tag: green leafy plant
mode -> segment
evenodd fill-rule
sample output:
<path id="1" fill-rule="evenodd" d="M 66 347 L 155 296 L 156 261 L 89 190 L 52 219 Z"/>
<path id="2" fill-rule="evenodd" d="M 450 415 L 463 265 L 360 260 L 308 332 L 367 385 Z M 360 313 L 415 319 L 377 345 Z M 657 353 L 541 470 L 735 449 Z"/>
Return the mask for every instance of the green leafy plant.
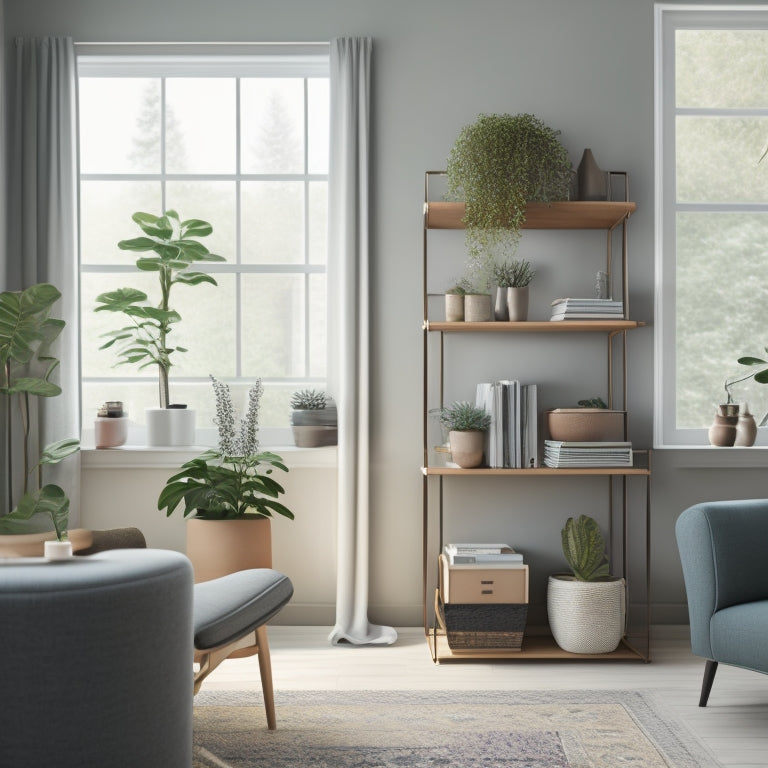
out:
<path id="1" fill-rule="evenodd" d="M 550 128 L 532 114 L 480 114 L 475 122 L 462 129 L 450 152 L 447 163 L 448 194 L 455 199 L 464 200 L 466 207 L 464 219 L 469 256 L 469 269 L 478 288 L 487 288 L 492 275 L 492 260 L 503 256 L 507 258 L 516 250 L 528 202 L 548 202 L 567 199 L 572 167 L 566 151 L 558 138 L 560 132 Z"/>
<path id="2" fill-rule="evenodd" d="M 216 418 L 219 434 L 219 449 L 211 449 L 183 465 L 180 472 L 169 478 L 158 500 L 158 510 L 165 509 L 168 517 L 183 503 L 185 517 L 193 513 L 199 518 L 217 520 L 272 517 L 273 512 L 293 520 L 294 514 L 278 500 L 284 489 L 271 475 L 274 469 L 289 471 L 280 456 L 271 452 L 259 452 L 258 433 L 258 415 L 263 388 L 260 378 L 249 390 L 249 403 L 245 416 L 237 426 L 229 387 L 211 376 L 216 397 Z"/>
<path id="3" fill-rule="evenodd" d="M 50 354 L 50 346 L 65 327 L 64 321 L 50 317 L 50 309 L 62 294 L 52 285 L 40 282 L 22 291 L 6 291 L 0 294 L 0 393 L 6 396 L 4 420 L 6 453 L 9 458 L 21 455 L 23 467 L 22 496 L 14 508 L 9 488 L 9 513 L 0 518 L 0 533 L 30 533 L 30 525 L 37 517 L 50 518 L 58 540 L 67 538 L 69 500 L 63 490 L 55 484 L 43 484 L 43 466 L 56 464 L 79 449 L 79 440 L 66 439 L 45 446 L 38 461 L 32 465 L 30 423 L 30 397 L 54 397 L 61 394 L 61 388 L 50 379 L 60 361 Z M 14 447 L 12 437 L 12 401 L 17 403 L 21 422 L 22 446 Z"/>
<path id="4" fill-rule="evenodd" d="M 189 270 L 190 265 L 199 262 L 224 262 L 224 257 L 211 253 L 197 238 L 211 235 L 212 227 L 208 222 L 198 219 L 181 220 L 176 210 L 168 210 L 162 217 L 140 212 L 133 213 L 132 218 L 146 236 L 118 242 L 118 247 L 123 250 L 154 254 L 139 257 L 135 265 L 140 271 L 157 273 L 160 291 L 159 301 L 150 301 L 146 293 L 134 288 L 126 287 L 99 295 L 95 310 L 121 313 L 129 318 L 130 324 L 105 334 L 109 339 L 100 349 L 115 347 L 121 364 L 137 364 L 141 369 L 156 364 L 159 376 L 159 404 L 162 409 L 169 406 L 169 372 L 172 365 L 171 354 L 188 351 L 182 346 L 169 346 L 168 337 L 174 324 L 182 320 L 181 316 L 171 305 L 171 289 L 176 284 L 192 286 L 203 283 L 218 284 L 210 274 Z"/>
<path id="5" fill-rule="evenodd" d="M 328 401 L 328 396 L 325 392 L 314 389 L 304 389 L 296 392 L 292 395 L 290 402 L 291 407 L 295 410 L 318 410 L 326 408 Z"/>
<path id="6" fill-rule="evenodd" d="M 592 408 L 607 409 L 608 407 L 602 398 L 598 396 L 598 397 L 587 399 L 583 399 L 578 401 L 578 406 L 585 408 Z"/>
<path id="7" fill-rule="evenodd" d="M 456 431 L 487 430 L 490 425 L 491 417 L 483 408 L 475 406 L 468 401 L 457 401 L 439 410 L 439 418 L 442 425 L 449 431 Z"/>
<path id="8" fill-rule="evenodd" d="M 577 581 L 595 581 L 609 577 L 609 568 L 604 540 L 598 524 L 593 518 L 586 515 L 581 515 L 577 518 L 569 517 L 561 531 L 563 553 Z"/>
<path id="9" fill-rule="evenodd" d="M 513 260 L 494 264 L 493 269 L 494 284 L 500 287 L 513 287 L 520 288 L 528 286 L 533 279 L 536 273 L 532 268 L 530 262 L 526 260 Z"/>

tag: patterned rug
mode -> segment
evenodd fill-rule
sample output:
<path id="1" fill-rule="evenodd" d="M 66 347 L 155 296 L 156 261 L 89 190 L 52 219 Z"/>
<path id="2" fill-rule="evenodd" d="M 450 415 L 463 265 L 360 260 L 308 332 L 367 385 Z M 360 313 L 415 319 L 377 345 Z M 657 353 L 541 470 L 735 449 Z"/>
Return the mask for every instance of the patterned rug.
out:
<path id="1" fill-rule="evenodd" d="M 301 691 L 276 693 L 277 731 L 268 731 L 259 693 L 248 691 L 203 691 L 195 698 L 195 768 L 390 768 L 626 768 L 717 768 L 721 766 L 681 723 L 671 720 L 649 694 L 633 691 L 454 691 Z"/>

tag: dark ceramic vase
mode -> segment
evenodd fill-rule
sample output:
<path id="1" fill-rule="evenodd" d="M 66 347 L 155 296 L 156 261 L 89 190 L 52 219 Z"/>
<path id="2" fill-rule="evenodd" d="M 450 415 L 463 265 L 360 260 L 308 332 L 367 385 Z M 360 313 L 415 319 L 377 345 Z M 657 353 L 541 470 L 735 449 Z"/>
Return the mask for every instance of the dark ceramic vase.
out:
<path id="1" fill-rule="evenodd" d="M 585 149 L 577 171 L 578 197 L 579 200 L 593 201 L 601 201 L 607 199 L 607 189 L 605 173 L 599 167 L 590 148 Z"/>

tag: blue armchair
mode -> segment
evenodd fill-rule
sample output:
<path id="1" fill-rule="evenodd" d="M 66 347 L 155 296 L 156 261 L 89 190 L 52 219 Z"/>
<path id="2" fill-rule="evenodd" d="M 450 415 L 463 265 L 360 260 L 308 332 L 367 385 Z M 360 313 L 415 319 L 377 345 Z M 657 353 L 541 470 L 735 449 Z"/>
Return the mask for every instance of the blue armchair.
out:
<path id="1" fill-rule="evenodd" d="M 688 603 L 692 652 L 707 659 L 699 706 L 706 706 L 719 662 L 768 674 L 768 499 L 711 502 L 694 505 L 683 512 L 676 522 L 676 536 L 682 564 Z"/>

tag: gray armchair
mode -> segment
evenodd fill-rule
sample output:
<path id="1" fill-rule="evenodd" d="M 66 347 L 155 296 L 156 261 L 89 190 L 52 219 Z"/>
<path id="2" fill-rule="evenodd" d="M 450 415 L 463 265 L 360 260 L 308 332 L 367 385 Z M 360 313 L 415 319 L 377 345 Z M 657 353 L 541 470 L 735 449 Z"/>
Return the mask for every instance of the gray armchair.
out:
<path id="1" fill-rule="evenodd" d="M 694 505 L 683 512 L 676 522 L 676 536 L 682 564 L 688 603 L 692 652 L 707 659 L 699 706 L 706 706 L 719 662 L 763 673 L 768 673 L 768 538 L 768 499 L 711 502 Z"/>

